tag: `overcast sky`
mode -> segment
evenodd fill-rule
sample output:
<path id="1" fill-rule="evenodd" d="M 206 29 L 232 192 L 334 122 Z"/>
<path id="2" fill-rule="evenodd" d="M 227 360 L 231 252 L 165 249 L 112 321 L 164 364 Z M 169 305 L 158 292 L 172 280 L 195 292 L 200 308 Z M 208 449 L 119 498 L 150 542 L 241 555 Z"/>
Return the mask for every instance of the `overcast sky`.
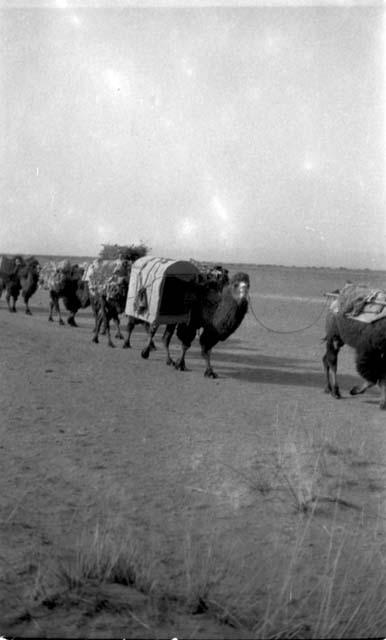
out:
<path id="1" fill-rule="evenodd" d="M 385 8 L 380 1 L 354 6 L 342 1 L 309 6 L 278 5 L 204 7 L 197 1 L 193 7 L 131 7 L 128 2 L 90 3 L 59 0 L 23 3 L 2 1 L 1 22 L 1 177 L 0 252 L 10 252 L 97 255 L 103 243 L 130 244 L 143 239 L 155 255 L 224 261 L 278 264 L 386 268 L 385 164 L 386 34 Z"/>

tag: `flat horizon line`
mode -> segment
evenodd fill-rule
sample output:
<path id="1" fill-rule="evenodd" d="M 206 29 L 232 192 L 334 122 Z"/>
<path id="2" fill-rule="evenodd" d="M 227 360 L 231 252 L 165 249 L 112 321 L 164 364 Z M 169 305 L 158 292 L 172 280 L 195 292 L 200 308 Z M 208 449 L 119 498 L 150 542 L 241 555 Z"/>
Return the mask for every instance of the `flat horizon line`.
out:
<path id="1" fill-rule="evenodd" d="M 300 265 L 276 263 L 258 263 L 246 261 L 241 261 L 201 260 L 189 257 L 188 260 L 193 260 L 207 264 L 214 265 L 219 264 L 231 266 L 240 265 L 252 267 L 278 268 L 293 269 L 311 269 L 318 270 L 341 271 L 354 271 L 377 272 L 386 272 L 386 268 L 362 267 L 355 267 L 316 265 Z M 82 260 L 93 260 L 98 256 L 93 256 L 85 254 L 73 255 L 74 254 L 56 253 L 48 254 L 24 252 L 0 252 L 0 256 L 5 255 L 8 257 L 17 255 L 26 256 L 32 256 L 49 260 L 61 259 Z M 147 255 L 151 256 L 155 254 L 150 253 Z M 178 260 L 183 258 L 175 258 Z"/>

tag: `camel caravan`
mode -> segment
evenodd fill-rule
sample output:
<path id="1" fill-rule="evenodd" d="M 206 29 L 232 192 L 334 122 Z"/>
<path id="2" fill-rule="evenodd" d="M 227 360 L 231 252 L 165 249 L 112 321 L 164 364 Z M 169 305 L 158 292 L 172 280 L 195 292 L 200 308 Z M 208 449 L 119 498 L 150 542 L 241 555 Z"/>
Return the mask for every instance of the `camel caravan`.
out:
<path id="1" fill-rule="evenodd" d="M 94 316 L 93 342 L 97 344 L 101 333 L 106 334 L 108 346 L 114 347 L 110 331 L 110 321 L 115 322 L 117 338 L 123 340 L 123 348 L 131 348 L 131 335 L 136 325 L 141 324 L 145 327 L 148 337 L 141 354 L 145 360 L 155 348 L 154 337 L 160 325 L 164 325 L 162 341 L 166 351 L 166 363 L 182 371 L 186 369 L 185 356 L 197 334 L 205 367 L 205 377 L 217 378 L 211 364 L 211 351 L 218 342 L 225 340 L 237 330 L 248 311 L 250 281 L 247 273 L 240 272 L 230 277 L 227 269 L 219 265 L 209 265 L 192 260 L 175 260 L 146 255 L 146 250 L 130 256 L 121 253 L 113 259 L 98 258 L 79 264 L 67 260 L 46 262 L 42 267 L 36 257 L 0 256 L 0 297 L 4 290 L 9 312 L 16 312 L 16 302 L 21 294 L 25 304 L 25 313 L 30 315 L 29 301 L 39 286 L 49 291 L 49 307 L 48 320 L 52 322 L 56 311 L 60 325 L 64 324 L 60 305 L 61 301 L 68 313 L 67 324 L 77 327 L 75 316 L 80 309 L 91 308 Z M 347 283 L 341 290 L 326 294 L 332 300 L 326 316 L 326 350 L 323 360 L 326 382 L 325 391 L 335 398 L 341 398 L 337 377 L 338 353 L 345 343 L 355 350 L 356 370 L 364 380 L 362 385 L 352 387 L 350 394 L 359 395 L 377 383 L 381 391 L 380 407 L 386 410 L 386 293 L 365 286 Z M 172 361 L 169 346 L 174 333 L 181 343 L 181 355 L 176 361 Z M 127 317 L 127 335 L 123 336 L 120 326 L 120 316 L 124 313 Z"/>
<path id="2" fill-rule="evenodd" d="M 22 290 L 29 314 L 28 300 L 39 286 L 49 292 L 49 309 L 48 320 L 53 322 L 55 311 L 60 324 L 64 325 L 60 304 L 61 301 L 68 313 L 67 322 L 70 326 L 77 327 L 75 317 L 78 311 L 89 306 L 93 312 L 95 321 L 92 341 L 98 344 L 101 331 L 107 335 L 107 344 L 113 348 L 110 330 L 110 320 L 115 321 L 118 339 L 124 339 L 120 327 L 120 315 L 125 312 L 128 317 L 126 338 L 123 344 L 124 348 L 130 348 L 130 337 L 136 323 L 144 325 L 149 336 L 147 344 L 141 352 L 143 358 L 148 358 L 151 350 L 155 349 L 154 336 L 160 325 L 165 325 L 162 341 L 165 347 L 167 356 L 166 362 L 180 370 L 185 370 L 185 355 L 199 331 L 201 350 L 206 366 L 205 377 L 218 377 L 211 366 L 210 354 L 213 347 L 220 341 L 226 340 L 240 325 L 248 309 L 249 275 L 244 273 L 237 273 L 230 280 L 228 270 L 220 265 L 214 267 L 193 260 L 185 261 L 146 256 L 131 260 L 121 254 L 118 259 L 108 260 L 98 257 L 93 262 L 80 264 L 67 260 L 49 261 L 41 267 L 35 264 L 35 288 L 25 289 L 27 269 L 32 269 L 28 261 L 3 257 L 0 264 L 1 287 L 7 289 L 7 302 L 11 311 L 16 311 L 15 303 L 11 306 L 9 302 L 9 295 L 17 296 L 15 289 Z M 175 332 L 182 346 L 180 359 L 173 363 L 169 349 L 170 341 Z"/>

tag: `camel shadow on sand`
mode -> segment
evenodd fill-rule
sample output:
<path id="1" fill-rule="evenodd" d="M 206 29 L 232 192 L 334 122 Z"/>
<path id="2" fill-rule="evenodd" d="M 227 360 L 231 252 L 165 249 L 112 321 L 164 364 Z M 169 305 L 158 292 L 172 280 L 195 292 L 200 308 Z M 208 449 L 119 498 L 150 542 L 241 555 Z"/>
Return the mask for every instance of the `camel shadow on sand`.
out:
<path id="1" fill-rule="evenodd" d="M 314 360 L 279 356 L 264 355 L 256 350 L 252 353 L 239 352 L 239 346 L 236 351 L 223 349 L 218 351 L 214 350 L 212 358 L 212 365 L 220 380 L 228 378 L 258 384 L 273 384 L 287 386 L 315 387 L 323 390 L 325 385 L 325 377 L 322 365 Z M 341 373 L 339 380 L 344 397 L 350 397 L 349 390 L 358 383 L 358 377 Z M 203 361 L 199 352 L 193 349 L 189 354 L 192 364 L 197 365 Z"/>

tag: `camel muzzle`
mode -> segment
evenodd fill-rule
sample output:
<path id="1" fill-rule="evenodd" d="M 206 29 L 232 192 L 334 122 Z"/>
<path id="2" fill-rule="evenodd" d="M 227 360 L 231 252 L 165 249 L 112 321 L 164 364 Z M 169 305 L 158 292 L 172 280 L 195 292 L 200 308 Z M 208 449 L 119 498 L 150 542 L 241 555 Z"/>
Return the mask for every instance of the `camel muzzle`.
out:
<path id="1" fill-rule="evenodd" d="M 248 298 L 249 292 L 249 288 L 248 284 L 244 282 L 240 282 L 238 289 L 240 299 Z"/>

